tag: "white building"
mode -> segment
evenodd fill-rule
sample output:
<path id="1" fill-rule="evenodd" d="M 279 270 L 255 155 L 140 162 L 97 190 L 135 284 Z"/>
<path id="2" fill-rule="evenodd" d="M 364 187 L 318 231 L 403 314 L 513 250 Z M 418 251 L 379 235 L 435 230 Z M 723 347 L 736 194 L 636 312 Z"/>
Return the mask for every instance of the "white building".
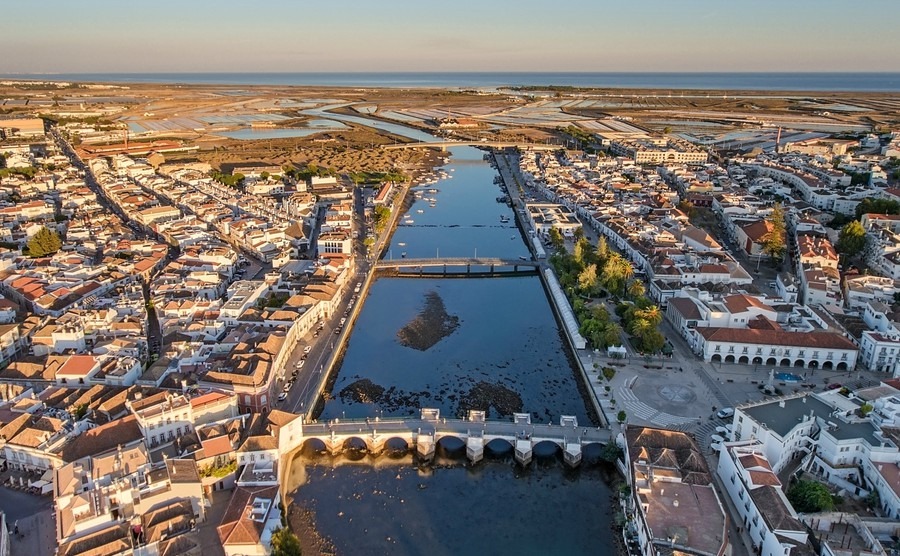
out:
<path id="1" fill-rule="evenodd" d="M 745 528 L 753 543 L 754 553 L 764 556 L 788 556 L 795 547 L 804 547 L 807 542 L 806 528 L 785 496 L 781 483 L 766 457 L 762 445 L 755 440 L 736 443 L 726 443 L 720 451 L 717 473 L 724 488 L 737 511 L 735 518 Z M 801 548 L 800 553 L 809 553 Z"/>

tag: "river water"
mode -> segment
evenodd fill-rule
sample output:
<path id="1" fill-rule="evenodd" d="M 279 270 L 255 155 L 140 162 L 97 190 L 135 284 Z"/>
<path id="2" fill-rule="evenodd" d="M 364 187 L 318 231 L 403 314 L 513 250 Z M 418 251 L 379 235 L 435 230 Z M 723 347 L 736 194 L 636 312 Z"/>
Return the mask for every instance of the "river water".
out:
<path id="1" fill-rule="evenodd" d="M 381 278 L 372 285 L 319 419 L 417 414 L 420 407 L 438 408 L 446 416 L 462 415 L 470 405 L 489 410 L 489 418 L 510 418 L 509 411 L 528 411 L 535 422 L 558 421 L 560 415 L 575 415 L 580 423 L 590 425 L 591 417 L 550 306 L 538 276 L 494 278 Z M 485 460 L 473 467 L 467 464 L 463 447 L 450 441 L 439 444 L 436 463 L 418 468 L 410 454 L 334 458 L 305 451 L 292 462 L 289 481 L 294 503 L 312 511 L 318 531 L 332 542 L 339 554 L 614 554 L 608 467 L 600 463 L 598 453 L 587 453 L 580 469 L 567 470 L 553 445 L 538 445 L 534 462 L 525 469 L 514 462 L 508 444 L 490 445 Z M 503 193 L 493 179 L 497 175 L 476 148 L 453 148 L 444 179 L 423 187 L 395 233 L 387 257 L 476 256 L 515 258 L 529 254 L 508 207 L 495 199 Z M 398 333 L 418 317 L 429 299 L 438 299 L 456 327 L 427 347 L 404 345 Z M 500 397 L 503 403 L 484 407 L 485 393 Z M 428 135 L 410 130 L 419 140 Z"/>

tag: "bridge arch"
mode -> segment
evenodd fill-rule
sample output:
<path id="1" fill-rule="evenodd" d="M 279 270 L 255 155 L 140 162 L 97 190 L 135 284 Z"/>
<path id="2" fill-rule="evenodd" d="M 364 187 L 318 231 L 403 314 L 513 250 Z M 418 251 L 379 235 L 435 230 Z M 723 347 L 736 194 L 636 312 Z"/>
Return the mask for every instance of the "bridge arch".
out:
<path id="1" fill-rule="evenodd" d="M 495 454 L 504 454 L 514 451 L 514 446 L 508 439 L 502 438 L 493 438 L 485 444 L 485 450 Z"/>
<path id="2" fill-rule="evenodd" d="M 550 457 L 559 455 L 564 450 L 560 443 L 554 440 L 545 439 L 547 440 L 542 440 L 534 444 L 532 449 L 535 456 L 540 457 Z"/>
<path id="3" fill-rule="evenodd" d="M 302 443 L 297 451 L 305 455 L 321 455 L 329 453 L 327 447 L 324 441 L 318 438 L 306 438 Z"/>

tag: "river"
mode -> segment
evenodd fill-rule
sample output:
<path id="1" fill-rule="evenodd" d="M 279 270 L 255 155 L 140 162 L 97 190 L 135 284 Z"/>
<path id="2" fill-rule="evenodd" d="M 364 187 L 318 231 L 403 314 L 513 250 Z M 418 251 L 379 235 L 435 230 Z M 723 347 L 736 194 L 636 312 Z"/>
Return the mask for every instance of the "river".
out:
<path id="1" fill-rule="evenodd" d="M 419 407 L 439 408 L 444 416 L 462 415 L 469 406 L 489 410 L 489 418 L 510 419 L 510 411 L 528 411 L 535 422 L 558 421 L 560 415 L 575 415 L 581 424 L 591 424 L 590 408 L 583 397 L 556 320 L 538 276 L 494 278 L 381 278 L 372 285 L 319 419 L 417 414 Z M 442 441 L 435 464 L 419 469 L 409 454 L 376 458 L 361 454 L 335 458 L 306 451 L 292 462 L 289 482 L 294 504 L 312 511 L 318 531 L 330 540 L 339 554 L 551 554 L 614 554 L 608 467 L 599 461 L 599 453 L 586 453 L 583 465 L 574 471 L 566 468 L 554 445 L 537 445 L 535 461 L 524 469 L 514 462 L 507 444 L 490 445 L 485 460 L 473 467 L 467 464 L 463 447 Z M 514 258 L 529 254 L 509 207 L 495 200 L 503 192 L 493 181 L 497 173 L 474 147 L 452 148 L 445 178 L 426 186 L 401 220 L 387 253 L 392 257 L 475 256 Z M 402 332 L 437 303 L 451 327 L 422 345 L 405 343 Z M 375 126 L 426 141 L 431 136 L 405 127 L 378 122 Z M 321 116 L 370 125 L 372 120 L 328 113 Z"/>

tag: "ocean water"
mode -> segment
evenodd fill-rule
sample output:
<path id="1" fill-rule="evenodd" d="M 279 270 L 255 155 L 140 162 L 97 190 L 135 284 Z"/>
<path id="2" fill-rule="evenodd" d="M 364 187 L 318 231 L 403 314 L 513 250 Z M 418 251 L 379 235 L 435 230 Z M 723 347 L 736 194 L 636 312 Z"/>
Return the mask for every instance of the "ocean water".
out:
<path id="1" fill-rule="evenodd" d="M 110 73 L 4 74 L 0 79 L 56 80 L 78 82 L 157 83 L 171 83 L 250 86 L 255 85 L 420 88 L 490 88 L 506 86 L 563 86 L 609 88 L 649 89 L 813 91 L 900 92 L 900 73 L 823 73 L 819 72 L 801 73 L 717 73 L 553 72 L 344 72 L 318 73 Z"/>

